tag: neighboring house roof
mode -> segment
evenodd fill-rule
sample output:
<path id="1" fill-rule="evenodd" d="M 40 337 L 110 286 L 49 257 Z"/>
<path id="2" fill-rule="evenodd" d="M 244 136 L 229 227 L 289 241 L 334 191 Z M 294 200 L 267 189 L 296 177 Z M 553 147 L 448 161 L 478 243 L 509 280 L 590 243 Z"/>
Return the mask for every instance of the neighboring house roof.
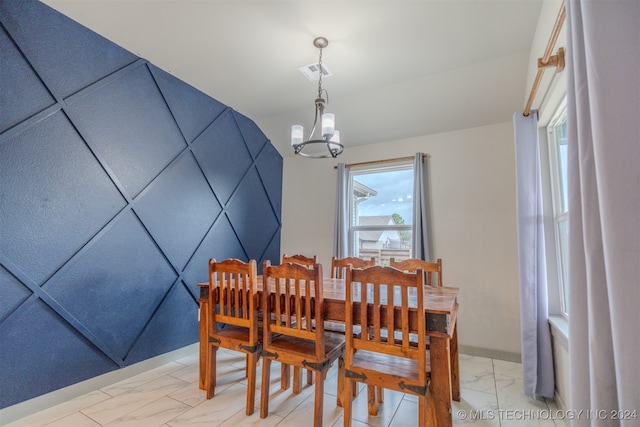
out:
<path id="1" fill-rule="evenodd" d="M 357 198 L 377 196 L 377 191 L 375 190 L 370 188 L 354 179 L 353 182 L 353 190 L 354 194 Z"/>
<path id="2" fill-rule="evenodd" d="M 384 215 L 380 216 L 359 216 L 359 225 L 367 226 L 376 225 L 388 225 L 393 224 L 393 219 L 392 215 Z M 384 230 L 379 230 L 373 231 L 360 231 L 358 235 L 360 241 L 370 241 L 374 242 L 379 241 L 380 237 L 384 232 Z"/>

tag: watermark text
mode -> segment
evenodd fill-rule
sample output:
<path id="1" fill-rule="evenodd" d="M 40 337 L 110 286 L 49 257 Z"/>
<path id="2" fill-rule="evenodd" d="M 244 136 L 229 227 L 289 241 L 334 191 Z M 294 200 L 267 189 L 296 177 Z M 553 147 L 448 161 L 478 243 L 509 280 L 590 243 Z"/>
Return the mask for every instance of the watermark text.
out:
<path id="1" fill-rule="evenodd" d="M 486 410 L 456 410 L 457 419 L 470 421 L 485 420 L 512 420 L 517 421 L 538 420 L 636 420 L 640 418 L 640 412 L 637 410 L 565 410 L 529 409 L 525 410 L 509 409 L 490 409 Z"/>

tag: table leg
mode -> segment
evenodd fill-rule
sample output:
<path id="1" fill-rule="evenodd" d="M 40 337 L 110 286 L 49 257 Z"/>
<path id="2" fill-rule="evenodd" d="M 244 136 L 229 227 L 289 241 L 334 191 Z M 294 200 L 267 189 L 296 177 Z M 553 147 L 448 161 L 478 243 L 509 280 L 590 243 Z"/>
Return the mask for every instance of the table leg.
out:
<path id="1" fill-rule="evenodd" d="M 200 304 L 199 343 L 199 388 L 205 390 L 205 379 L 207 375 L 207 367 L 209 347 L 208 342 L 208 302 L 202 301 Z"/>
<path id="2" fill-rule="evenodd" d="M 455 401 L 460 402 L 460 388 L 459 365 L 458 340 L 457 339 L 457 323 L 454 327 L 453 336 L 450 342 L 451 373 L 452 391 L 452 399 Z"/>
<path id="3" fill-rule="evenodd" d="M 436 423 L 436 427 L 452 427 L 451 399 L 452 395 L 451 368 L 450 340 L 447 338 L 431 336 L 430 339 L 431 381 L 430 386 L 431 392 L 431 396 L 434 400 Z"/>

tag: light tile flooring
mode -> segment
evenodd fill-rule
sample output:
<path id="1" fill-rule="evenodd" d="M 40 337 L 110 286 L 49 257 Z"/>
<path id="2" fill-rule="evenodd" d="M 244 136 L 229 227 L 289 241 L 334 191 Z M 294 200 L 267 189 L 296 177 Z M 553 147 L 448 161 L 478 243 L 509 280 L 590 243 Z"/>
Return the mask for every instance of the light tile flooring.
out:
<path id="1" fill-rule="evenodd" d="M 259 403 L 253 416 L 246 416 L 244 409 L 246 386 L 244 375 L 244 359 L 241 354 L 221 349 L 218 356 L 219 364 L 218 382 L 215 398 L 205 400 L 205 392 L 198 388 L 198 353 L 193 354 L 120 382 L 11 423 L 6 427 L 31 426 L 65 427 L 126 426 L 146 427 L 219 426 L 261 426 L 298 427 L 311 425 L 313 417 L 313 386 L 305 386 L 300 394 L 280 390 L 280 365 L 273 362 L 270 390 L 270 414 L 264 419 L 259 418 Z M 549 427 L 566 427 L 562 421 L 555 419 L 561 413 L 553 402 L 531 400 L 523 394 L 521 364 L 486 358 L 460 355 L 461 402 L 453 402 L 454 425 L 494 426 L 503 427 L 520 426 Z M 385 399 L 375 418 L 367 415 L 366 392 L 362 386 L 354 402 L 354 427 L 396 427 L 417 425 L 417 397 L 385 390 Z M 325 383 L 324 426 L 343 426 L 342 409 L 335 405 L 337 366 L 333 366 Z M 259 399 L 260 374 L 255 398 Z"/>

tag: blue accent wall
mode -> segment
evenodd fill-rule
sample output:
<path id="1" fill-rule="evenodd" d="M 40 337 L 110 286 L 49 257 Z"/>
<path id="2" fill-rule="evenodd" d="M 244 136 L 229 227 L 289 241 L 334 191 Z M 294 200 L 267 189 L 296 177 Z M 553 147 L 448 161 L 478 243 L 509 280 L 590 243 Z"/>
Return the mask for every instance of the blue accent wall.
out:
<path id="1" fill-rule="evenodd" d="M 0 409 L 198 341 L 198 282 L 207 281 L 207 260 L 231 257 L 279 262 L 282 189 L 282 158 L 253 121 L 36 0 L 0 0 Z"/>

